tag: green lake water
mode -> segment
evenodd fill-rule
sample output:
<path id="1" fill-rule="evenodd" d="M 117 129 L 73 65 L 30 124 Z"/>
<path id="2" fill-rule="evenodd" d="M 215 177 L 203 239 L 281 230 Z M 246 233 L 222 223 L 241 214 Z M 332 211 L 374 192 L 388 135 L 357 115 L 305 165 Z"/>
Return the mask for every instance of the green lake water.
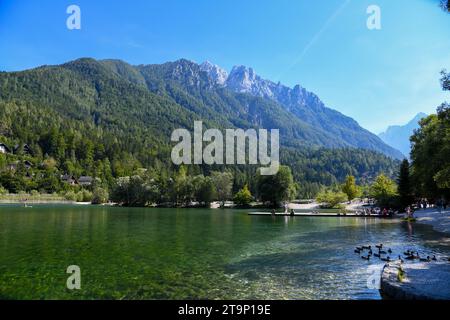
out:
<path id="1" fill-rule="evenodd" d="M 429 227 L 385 220 L 358 218 L 339 218 L 250 216 L 244 210 L 175 209 L 147 209 L 86 206 L 35 206 L 31 208 L 0 205 L 0 298 L 5 299 L 381 299 L 378 290 L 367 288 L 368 270 L 369 265 L 383 265 L 379 260 L 368 262 L 361 259 L 353 251 L 356 245 L 382 243 L 392 248 L 396 256 L 407 248 L 428 254 L 448 255 L 444 235 L 432 231 Z M 81 290 L 66 289 L 67 269 L 71 264 L 81 267 Z"/>

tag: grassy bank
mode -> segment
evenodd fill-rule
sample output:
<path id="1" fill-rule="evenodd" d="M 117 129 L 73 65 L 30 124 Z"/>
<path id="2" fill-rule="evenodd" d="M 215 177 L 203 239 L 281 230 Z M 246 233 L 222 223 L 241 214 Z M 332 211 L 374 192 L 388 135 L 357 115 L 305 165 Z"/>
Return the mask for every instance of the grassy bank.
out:
<path id="1" fill-rule="evenodd" d="M 18 194 L 0 194 L 0 203 L 22 203 L 26 202 L 28 203 L 32 202 L 37 203 L 73 203 L 73 201 L 68 201 L 65 197 L 58 194 L 48 194 L 30 193 L 32 194 L 24 193 Z"/>

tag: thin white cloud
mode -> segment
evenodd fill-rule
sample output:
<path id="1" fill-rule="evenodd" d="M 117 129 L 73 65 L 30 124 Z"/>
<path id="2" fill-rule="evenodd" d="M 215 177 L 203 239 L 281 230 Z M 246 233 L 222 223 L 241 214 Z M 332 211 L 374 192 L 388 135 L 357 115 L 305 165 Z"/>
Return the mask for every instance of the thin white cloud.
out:
<path id="1" fill-rule="evenodd" d="M 335 10 L 322 26 L 320 30 L 315 34 L 303 49 L 299 55 L 298 55 L 284 72 L 276 77 L 277 80 L 281 78 L 283 75 L 291 70 L 302 61 L 304 57 L 320 38 L 322 35 L 349 4 L 350 4 L 351 0 L 345 0 L 337 10 Z"/>

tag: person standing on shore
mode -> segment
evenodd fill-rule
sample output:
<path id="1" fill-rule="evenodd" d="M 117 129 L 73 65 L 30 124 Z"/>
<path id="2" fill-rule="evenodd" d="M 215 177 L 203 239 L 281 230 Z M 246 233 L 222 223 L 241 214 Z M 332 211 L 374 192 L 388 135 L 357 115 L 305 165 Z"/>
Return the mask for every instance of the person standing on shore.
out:
<path id="1" fill-rule="evenodd" d="M 409 218 L 407 219 L 411 218 L 411 208 L 409 205 L 405 210 L 406 214 L 406 218 Z"/>

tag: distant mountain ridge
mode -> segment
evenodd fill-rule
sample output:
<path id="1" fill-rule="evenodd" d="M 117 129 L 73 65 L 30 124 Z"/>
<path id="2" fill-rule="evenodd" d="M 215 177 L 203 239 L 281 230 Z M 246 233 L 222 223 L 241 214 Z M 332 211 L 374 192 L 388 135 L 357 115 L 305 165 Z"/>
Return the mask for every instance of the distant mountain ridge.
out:
<path id="1" fill-rule="evenodd" d="M 234 67 L 230 74 L 220 67 L 209 62 L 199 64 L 185 59 L 159 64 L 134 66 L 120 60 L 96 60 L 88 58 L 83 58 L 57 66 L 44 66 L 39 68 L 16 73 L 6 73 L 5 76 L 18 84 L 33 81 L 33 74 L 46 73 L 62 82 L 76 87 L 87 81 L 95 84 L 94 89 L 100 93 L 89 92 L 91 103 L 99 103 L 107 101 L 103 88 L 112 90 L 111 84 L 119 84 L 129 93 L 133 93 L 133 99 L 156 94 L 145 99 L 162 100 L 157 106 L 168 104 L 181 110 L 175 114 L 168 113 L 163 116 L 171 119 L 164 131 L 170 130 L 175 123 L 188 123 L 183 119 L 203 120 L 206 125 L 222 128 L 255 128 L 280 129 L 281 144 L 287 147 L 359 148 L 379 152 L 397 159 L 403 158 L 400 152 L 382 142 L 380 138 L 359 126 L 354 120 L 326 107 L 316 95 L 299 86 L 292 88 L 260 78 L 253 69 L 243 66 Z M 43 100 L 38 91 L 26 91 L 26 87 L 43 85 L 31 83 L 17 87 L 21 91 L 3 92 L 4 97 L 8 99 L 34 96 L 38 100 Z M 106 107 L 104 111 L 96 111 L 96 117 L 103 118 L 112 112 L 111 117 L 116 117 L 117 110 L 122 110 L 123 106 L 116 108 Z M 77 102 L 85 99 L 85 93 L 68 91 L 59 93 Z M 77 112 L 66 105 L 55 105 L 54 100 L 50 95 L 43 103 L 50 101 L 53 106 L 71 114 Z M 132 97 L 128 94 L 122 96 L 123 105 Z M 141 103 L 151 109 L 145 100 Z M 162 125 L 151 122 L 151 126 Z M 84 103 L 80 108 L 87 108 Z M 98 82 L 97 77 L 104 82 Z M 102 79 L 109 79 L 106 83 Z"/>
<path id="2" fill-rule="evenodd" d="M 212 80 L 214 82 L 221 87 L 225 87 L 235 92 L 249 94 L 254 96 L 272 100 L 283 106 L 286 110 L 293 114 L 298 118 L 319 130 L 331 134 L 337 140 L 341 140 L 351 146 L 379 151 L 395 158 L 403 158 L 401 152 L 385 145 L 378 137 L 362 127 L 353 119 L 325 106 L 318 96 L 302 87 L 299 84 L 291 88 L 280 83 L 276 83 L 262 78 L 251 68 L 244 66 L 237 66 L 233 67 L 229 75 L 225 70 L 220 67 L 209 62 L 205 62 L 200 65 L 201 70 L 206 72 Z"/>
<path id="3" fill-rule="evenodd" d="M 397 125 L 389 126 L 386 131 L 379 134 L 379 137 L 387 144 L 399 150 L 407 157 L 409 157 L 411 145 L 409 139 L 414 132 L 414 130 L 419 128 L 419 121 L 429 115 L 421 112 L 416 115 L 411 121 L 404 125 Z"/>
<path id="4" fill-rule="evenodd" d="M 262 97 L 254 93 L 237 92 L 228 88 L 229 77 L 219 70 L 211 76 L 197 64 L 186 59 L 160 64 L 134 66 L 120 60 L 95 60 L 88 57 L 58 65 L 46 66 L 18 72 L 0 72 L 0 140 L 8 145 L 27 143 L 42 157 L 50 156 L 57 160 L 57 166 L 63 173 L 72 171 L 73 165 L 79 174 L 94 175 L 94 170 L 111 170 L 114 178 L 131 174 L 140 168 L 168 171 L 178 170 L 171 161 L 170 155 L 173 144 L 170 140 L 173 130 L 180 128 L 193 129 L 194 121 L 201 120 L 206 128 L 216 128 L 220 130 L 231 128 L 254 129 L 263 128 L 280 130 L 280 163 L 290 166 L 295 180 L 300 185 L 302 197 L 313 197 L 324 185 L 329 186 L 342 182 L 347 175 L 354 175 L 361 184 L 370 183 L 380 172 L 392 177 L 398 169 L 399 162 L 393 158 L 397 152 L 357 125 L 353 133 L 358 139 L 343 139 L 331 131 L 351 129 L 351 126 L 330 122 L 328 131 L 296 115 L 274 98 Z M 210 170 L 232 170 L 240 181 L 245 181 L 254 174 L 254 166 L 231 166 L 227 168 L 205 166 L 188 168 L 196 174 L 208 174 Z M 304 110 L 319 122 L 321 112 L 314 112 L 314 106 L 305 105 Z M 323 113 L 335 113 L 329 109 L 323 109 Z"/>

